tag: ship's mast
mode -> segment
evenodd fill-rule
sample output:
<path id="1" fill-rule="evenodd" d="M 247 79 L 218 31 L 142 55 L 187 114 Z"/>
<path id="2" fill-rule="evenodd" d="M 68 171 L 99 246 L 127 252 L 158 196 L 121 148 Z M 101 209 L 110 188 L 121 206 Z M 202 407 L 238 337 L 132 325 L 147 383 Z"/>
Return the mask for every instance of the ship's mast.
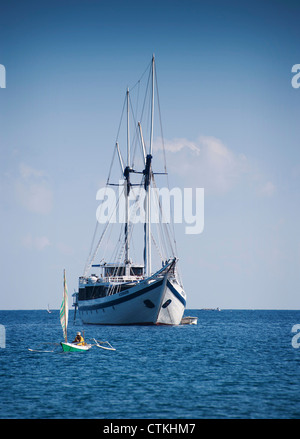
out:
<path id="1" fill-rule="evenodd" d="M 127 98 L 127 166 L 130 167 L 130 135 L 129 118 L 129 89 L 127 88 L 126 96 Z"/>
<path id="2" fill-rule="evenodd" d="M 151 111 L 151 122 L 150 141 L 150 153 L 152 156 L 152 152 L 153 134 L 153 129 L 154 105 L 154 83 L 155 77 L 154 79 L 155 71 L 155 60 L 154 55 L 153 53 L 152 62 L 152 92 Z"/>
<path id="3" fill-rule="evenodd" d="M 130 275 L 130 270 L 129 247 L 129 204 L 130 182 L 130 141 L 129 118 L 129 90 L 128 88 L 126 93 L 127 99 L 127 165 L 124 171 L 124 175 L 125 179 L 124 183 L 125 203 L 125 231 L 124 229 L 125 235 L 125 275 L 128 276 Z"/>
<path id="4" fill-rule="evenodd" d="M 154 91 L 155 59 L 153 54 L 152 61 L 152 88 L 151 111 L 150 143 L 149 153 L 146 157 L 144 173 L 145 177 L 144 187 L 146 192 L 145 203 L 146 211 L 146 215 L 144 227 L 144 256 L 145 274 L 147 277 L 151 275 L 152 268 L 151 267 L 151 196 L 150 191 L 152 174 L 151 165 L 152 158 L 153 136 L 154 107 Z"/>

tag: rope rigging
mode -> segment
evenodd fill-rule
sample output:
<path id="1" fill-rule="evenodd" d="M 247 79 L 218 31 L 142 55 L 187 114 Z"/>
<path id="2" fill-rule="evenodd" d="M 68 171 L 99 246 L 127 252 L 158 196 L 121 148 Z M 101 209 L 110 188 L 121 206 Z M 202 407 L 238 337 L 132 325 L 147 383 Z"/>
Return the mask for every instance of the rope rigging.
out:
<path id="1" fill-rule="evenodd" d="M 113 241 L 112 234 L 112 221 L 120 207 L 121 199 L 125 194 L 125 187 L 127 181 L 127 197 L 129 197 L 129 190 L 135 187 L 141 188 L 154 187 L 154 197 L 159 213 L 159 221 L 156 225 L 156 238 L 153 229 L 150 234 L 150 241 L 152 241 L 162 262 L 176 255 L 177 251 L 174 229 L 173 215 L 170 214 L 172 231 L 166 220 L 159 197 L 156 183 L 154 178 L 154 174 L 165 174 L 167 178 L 167 186 L 170 190 L 166 162 L 166 158 L 160 105 L 157 80 L 156 67 L 152 67 L 152 61 L 147 67 L 139 79 L 130 90 L 130 95 L 127 90 L 124 100 L 121 115 L 117 131 L 116 140 L 109 169 L 107 181 L 105 188 L 105 196 L 108 186 L 123 186 L 122 190 L 119 190 L 119 195 L 115 206 L 106 224 L 105 224 L 100 237 L 95 247 L 95 244 L 99 223 L 96 224 L 88 257 L 84 270 L 84 276 L 86 276 L 94 261 L 103 242 L 105 235 L 107 240 L 106 246 L 103 245 L 101 260 L 105 260 L 105 256 L 109 248 L 112 252 L 113 260 L 115 262 L 112 277 L 121 272 L 121 269 L 124 265 L 125 243 L 123 239 L 124 233 L 124 225 L 123 223 L 117 240 L 112 251 L 111 245 Z M 148 154 L 145 158 L 146 145 L 143 146 L 139 135 L 137 120 L 141 124 L 145 119 L 148 121 L 146 131 L 148 135 L 151 130 L 150 126 L 149 105 L 148 108 L 148 115 L 146 110 L 147 106 L 146 103 L 151 91 L 151 68 L 155 68 L 155 86 L 156 94 L 163 155 L 163 173 L 153 173 L 151 161 L 152 155 Z M 132 124 L 135 126 L 133 139 L 131 141 L 131 149 L 133 153 L 126 167 L 118 142 L 124 120 L 124 115 L 126 108 L 126 101 L 128 106 L 127 111 L 130 112 Z M 135 200 L 130 209 L 130 216 L 128 226 L 128 230 L 125 232 L 126 240 L 131 241 L 135 224 L 133 218 L 140 206 L 140 200 L 135 196 Z M 111 183 L 114 163 L 116 159 L 118 153 L 121 171 L 121 178 L 119 183 Z M 147 71 L 149 71 L 145 85 L 144 99 L 141 107 L 140 118 L 137 117 L 139 107 L 140 93 L 143 81 L 145 80 Z M 141 171 L 134 170 L 135 164 L 139 165 L 138 151 L 142 158 L 142 163 L 145 168 Z M 132 176 L 141 174 L 140 183 L 131 182 L 129 178 L 129 172 Z M 137 91 L 136 103 L 134 105 L 131 95 L 133 91 Z M 111 289 L 116 288 L 112 284 Z M 103 202 L 100 208 L 100 212 L 103 205 Z M 109 294 L 112 293 L 110 289 Z"/>

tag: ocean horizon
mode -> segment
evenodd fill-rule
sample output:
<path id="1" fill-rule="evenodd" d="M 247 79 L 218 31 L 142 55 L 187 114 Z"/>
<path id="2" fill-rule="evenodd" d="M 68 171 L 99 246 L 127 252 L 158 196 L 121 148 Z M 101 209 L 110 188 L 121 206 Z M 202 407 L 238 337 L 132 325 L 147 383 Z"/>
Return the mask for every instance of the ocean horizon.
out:
<path id="1" fill-rule="evenodd" d="M 94 346 L 86 353 L 63 353 L 60 344 L 63 339 L 58 310 L 52 310 L 51 315 L 45 310 L 14 310 L 0 311 L 0 323 L 5 329 L 5 348 L 0 349 L 1 376 L 0 385 L 0 419 L 234 419 L 298 419 L 300 415 L 300 393 L 299 374 L 300 354 L 293 330 L 294 325 L 300 324 L 300 310 L 224 310 L 218 311 L 188 309 L 185 314 L 198 317 L 198 325 L 162 326 L 107 326 L 83 325 L 70 311 L 68 332 L 70 341 L 78 331 L 84 331 L 86 339 L 108 340 L 117 351 L 105 351 Z"/>

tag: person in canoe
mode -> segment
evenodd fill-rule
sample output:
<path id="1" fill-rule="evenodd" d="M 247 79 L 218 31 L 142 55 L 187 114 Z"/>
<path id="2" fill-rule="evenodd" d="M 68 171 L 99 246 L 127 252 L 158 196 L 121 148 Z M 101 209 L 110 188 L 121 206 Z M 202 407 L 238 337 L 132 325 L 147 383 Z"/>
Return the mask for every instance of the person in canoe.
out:
<path id="1" fill-rule="evenodd" d="M 81 332 L 77 332 L 77 334 L 73 342 L 71 343 L 75 343 L 79 345 L 83 345 L 85 344 L 84 339 L 81 335 Z"/>

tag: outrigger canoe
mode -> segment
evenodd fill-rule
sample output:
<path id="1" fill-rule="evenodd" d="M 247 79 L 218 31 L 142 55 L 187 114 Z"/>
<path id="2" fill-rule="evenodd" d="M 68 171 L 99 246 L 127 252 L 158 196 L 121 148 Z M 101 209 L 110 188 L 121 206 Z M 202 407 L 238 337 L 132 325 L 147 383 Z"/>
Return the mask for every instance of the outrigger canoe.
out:
<path id="1" fill-rule="evenodd" d="M 85 342 L 73 343 L 67 341 L 68 312 L 68 294 L 66 280 L 65 269 L 64 271 L 64 284 L 63 297 L 60 310 L 60 319 L 65 341 L 60 343 L 64 352 L 81 352 L 88 351 L 93 345 Z M 115 350 L 108 341 L 102 342 L 94 339 L 95 343 L 94 345 L 103 349 L 111 350 Z"/>
<path id="2" fill-rule="evenodd" d="M 63 282 L 64 286 L 63 295 L 63 299 L 61 304 L 60 313 L 60 319 L 65 341 L 60 343 L 64 352 L 80 352 L 86 351 L 90 349 L 92 345 L 84 343 L 71 343 L 67 341 L 67 337 L 68 315 L 68 294 L 66 280 L 65 269 L 64 272 L 64 278 Z"/>

